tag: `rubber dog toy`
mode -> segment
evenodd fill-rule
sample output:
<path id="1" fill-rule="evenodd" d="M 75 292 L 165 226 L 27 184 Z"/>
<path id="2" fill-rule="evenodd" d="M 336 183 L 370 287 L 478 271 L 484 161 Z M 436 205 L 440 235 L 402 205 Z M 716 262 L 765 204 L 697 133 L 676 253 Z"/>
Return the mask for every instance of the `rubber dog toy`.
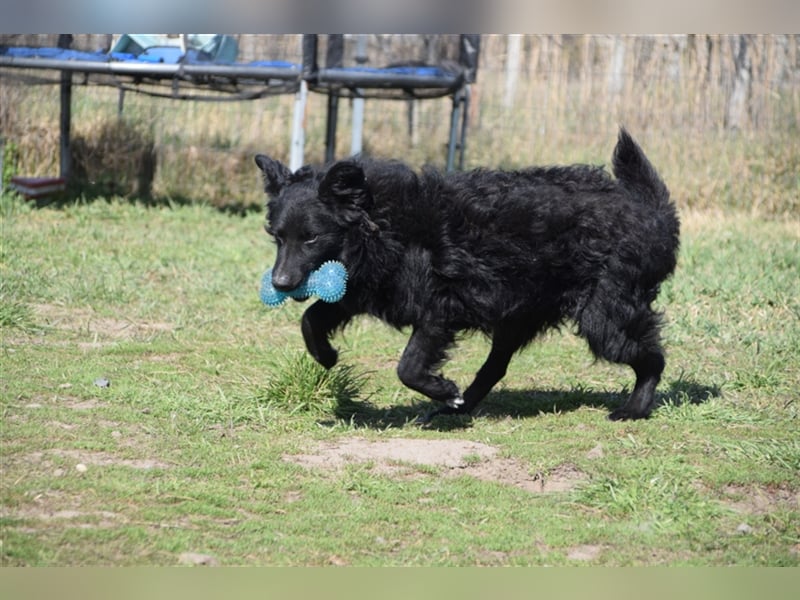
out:
<path id="1" fill-rule="evenodd" d="M 277 306 L 281 304 L 289 297 L 300 299 L 305 299 L 312 295 L 318 296 L 321 300 L 330 303 L 338 302 L 346 293 L 347 272 L 345 266 L 339 261 L 327 261 L 317 269 L 311 272 L 301 284 L 296 288 L 287 292 L 277 290 L 272 284 L 272 269 L 267 269 L 262 278 L 260 292 L 260 298 L 263 303 L 269 306 Z"/>

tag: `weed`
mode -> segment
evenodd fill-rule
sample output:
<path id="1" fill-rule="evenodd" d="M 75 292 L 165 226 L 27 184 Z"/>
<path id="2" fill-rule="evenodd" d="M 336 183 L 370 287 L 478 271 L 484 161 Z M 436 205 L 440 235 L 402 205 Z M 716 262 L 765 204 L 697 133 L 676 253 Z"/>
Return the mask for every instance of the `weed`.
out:
<path id="1" fill-rule="evenodd" d="M 306 352 L 286 352 L 273 357 L 269 369 L 270 375 L 263 389 L 257 396 L 258 402 L 270 408 L 275 408 L 290 414 L 303 413 L 310 413 L 317 416 L 346 415 L 352 414 L 357 407 L 356 401 L 360 396 L 367 374 L 359 373 L 353 365 L 340 364 L 328 371 L 317 363 Z"/>
<path id="2" fill-rule="evenodd" d="M 26 304 L 17 301 L 0 294 L 0 327 L 16 328 L 23 330 L 32 330 L 34 327 L 34 323 L 31 310 Z"/>

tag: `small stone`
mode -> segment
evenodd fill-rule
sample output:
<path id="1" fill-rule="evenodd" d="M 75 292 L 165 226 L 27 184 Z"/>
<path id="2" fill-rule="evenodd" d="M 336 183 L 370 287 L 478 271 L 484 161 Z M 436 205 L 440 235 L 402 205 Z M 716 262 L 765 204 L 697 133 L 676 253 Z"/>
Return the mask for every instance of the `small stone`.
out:
<path id="1" fill-rule="evenodd" d="M 598 444 L 593 448 L 586 454 L 586 458 L 592 460 L 602 458 L 604 454 L 603 448 L 601 444 Z"/>
<path id="2" fill-rule="evenodd" d="M 98 387 L 104 388 L 108 388 L 111 384 L 109 380 L 105 377 L 101 377 L 94 380 L 94 385 Z"/>
<path id="3" fill-rule="evenodd" d="M 65 470 L 61 468 L 58 468 L 54 470 L 53 475 L 56 477 L 60 477 L 64 475 L 65 474 Z"/>
<path id="4" fill-rule="evenodd" d="M 75 467 L 75 468 L 78 472 L 82 473 L 87 472 L 88 468 L 85 464 L 81 463 L 78 463 Z"/>
<path id="5" fill-rule="evenodd" d="M 117 439 L 121 438 L 122 437 L 122 433 L 119 431 L 115 430 L 111 432 L 111 434 L 112 438 Z"/>
<path id="6" fill-rule="evenodd" d="M 752 532 L 752 527 L 746 523 L 742 523 L 737 527 L 736 531 L 739 533 L 744 534 L 748 534 Z"/>

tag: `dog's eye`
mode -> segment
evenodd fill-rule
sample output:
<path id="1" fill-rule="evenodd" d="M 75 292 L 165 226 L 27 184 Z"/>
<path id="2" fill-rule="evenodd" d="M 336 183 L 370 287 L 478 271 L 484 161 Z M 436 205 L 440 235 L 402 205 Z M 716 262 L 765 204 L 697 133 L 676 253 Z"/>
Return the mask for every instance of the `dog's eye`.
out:
<path id="1" fill-rule="evenodd" d="M 313 236 L 313 237 L 305 241 L 305 244 L 308 245 L 312 245 L 316 243 L 318 239 L 318 236 Z"/>

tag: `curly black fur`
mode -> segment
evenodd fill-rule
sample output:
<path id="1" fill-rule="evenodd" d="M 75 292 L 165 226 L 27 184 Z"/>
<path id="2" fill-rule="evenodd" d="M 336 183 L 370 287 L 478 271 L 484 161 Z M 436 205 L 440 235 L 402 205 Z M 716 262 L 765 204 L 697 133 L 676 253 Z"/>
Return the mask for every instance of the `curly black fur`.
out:
<path id="1" fill-rule="evenodd" d="M 291 289 L 322 262 L 333 259 L 344 262 L 349 274 L 347 293 L 338 304 L 315 303 L 303 314 L 302 330 L 308 350 L 325 368 L 335 365 L 338 355 L 328 340 L 357 314 L 370 314 L 398 328 L 412 327 L 411 337 L 397 368 L 402 383 L 445 405 L 437 413 L 470 412 L 502 377 L 512 356 L 545 330 L 572 320 L 596 357 L 632 366 L 637 380 L 629 401 L 610 415 L 612 419 L 646 418 L 653 408 L 654 391 L 665 365 L 659 337 L 661 316 L 651 308 L 661 283 L 674 271 L 679 243 L 679 222 L 667 188 L 637 144 L 623 128 L 613 155 L 613 178 L 601 167 L 579 165 L 506 171 L 481 169 L 460 173 L 443 173 L 427 167 L 419 174 L 400 162 L 357 159 L 338 162 L 318 171 L 306 166 L 292 174 L 284 165 L 260 154 L 256 158 L 269 196 L 267 229 L 279 245 L 272 280 L 277 289 Z M 453 382 L 436 373 L 460 331 L 479 330 L 492 338 L 491 352 L 471 385 L 461 394 Z"/>

